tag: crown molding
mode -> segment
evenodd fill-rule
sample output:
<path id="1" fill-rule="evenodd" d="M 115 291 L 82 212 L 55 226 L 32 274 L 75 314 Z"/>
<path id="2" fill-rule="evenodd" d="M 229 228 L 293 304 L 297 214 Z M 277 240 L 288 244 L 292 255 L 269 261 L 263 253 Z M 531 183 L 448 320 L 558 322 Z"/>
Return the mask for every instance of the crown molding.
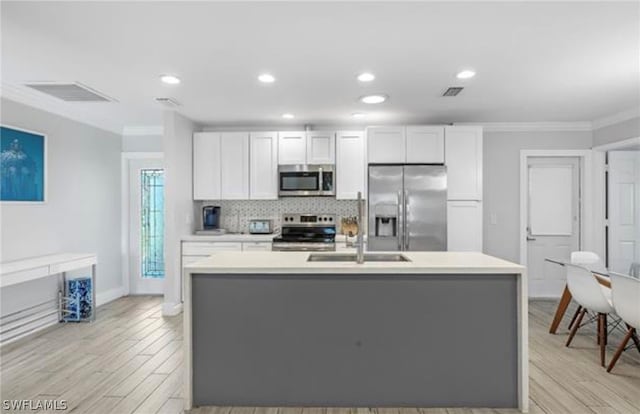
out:
<path id="1" fill-rule="evenodd" d="M 454 123 L 454 125 L 464 126 L 465 125 L 471 125 L 482 126 L 484 131 L 491 132 L 548 132 L 552 131 L 559 132 L 583 132 L 592 130 L 592 123 L 588 121 L 584 122 L 476 122 L 466 122 Z"/>
<path id="2" fill-rule="evenodd" d="M 122 135 L 127 136 L 156 136 L 164 134 L 164 127 L 161 125 L 148 125 L 146 126 L 125 126 L 122 131 Z"/>
<path id="3" fill-rule="evenodd" d="M 61 100 L 30 90 L 23 86 L 18 86 L 2 82 L 0 85 L 0 97 L 8 99 L 32 107 L 64 117 L 75 121 L 81 123 L 116 134 L 121 135 L 122 131 L 115 121 L 111 119 L 96 116 L 84 110 L 79 106 L 75 106 Z"/>
<path id="4" fill-rule="evenodd" d="M 592 122 L 594 130 L 602 128 L 626 121 L 640 116 L 640 107 L 636 107 L 614 114 L 596 119 Z"/>

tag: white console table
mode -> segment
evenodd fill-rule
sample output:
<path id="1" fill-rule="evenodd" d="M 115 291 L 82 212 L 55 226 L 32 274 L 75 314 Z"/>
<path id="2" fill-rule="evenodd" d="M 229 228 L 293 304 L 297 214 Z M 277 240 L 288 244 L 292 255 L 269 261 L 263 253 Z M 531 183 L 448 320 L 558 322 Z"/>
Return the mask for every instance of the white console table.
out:
<path id="1" fill-rule="evenodd" d="M 0 263 L 0 288 L 16 285 L 30 281 L 55 275 L 61 275 L 63 284 L 62 291 L 62 297 L 66 297 L 66 272 L 91 267 L 92 293 L 92 299 L 91 320 L 95 320 L 96 312 L 96 286 L 95 282 L 96 276 L 97 256 L 93 254 L 61 253 L 24 259 L 13 261 Z M 59 320 L 62 321 L 64 302 L 59 295 Z"/>

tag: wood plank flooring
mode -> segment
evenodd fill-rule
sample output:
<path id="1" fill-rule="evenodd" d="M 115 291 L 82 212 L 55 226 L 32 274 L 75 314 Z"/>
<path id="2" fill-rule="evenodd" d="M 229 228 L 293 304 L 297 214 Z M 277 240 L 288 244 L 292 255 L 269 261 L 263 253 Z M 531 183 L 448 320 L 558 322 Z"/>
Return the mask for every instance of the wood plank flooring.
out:
<path id="1" fill-rule="evenodd" d="M 161 297 L 125 297 L 101 307 L 95 323 L 58 325 L 43 332 L 4 347 L 0 351 L 0 391 L 2 400 L 34 399 L 47 400 L 67 400 L 68 412 L 96 414 L 103 413 L 158 413 L 169 414 L 182 412 L 182 316 L 167 318 L 161 316 Z M 595 332 L 591 327 L 583 327 L 570 348 L 565 347 L 568 317 L 564 320 L 558 335 L 547 334 L 556 302 L 535 301 L 530 303 L 530 344 L 531 414 L 640 414 L 640 353 L 633 348 L 623 354 L 612 374 L 600 367 Z M 201 407 L 191 411 L 195 414 L 501 414 L 514 413 L 518 410 L 449 408 L 329 408 Z M 608 360 L 623 335 L 616 333 L 610 338 L 607 354 Z"/>

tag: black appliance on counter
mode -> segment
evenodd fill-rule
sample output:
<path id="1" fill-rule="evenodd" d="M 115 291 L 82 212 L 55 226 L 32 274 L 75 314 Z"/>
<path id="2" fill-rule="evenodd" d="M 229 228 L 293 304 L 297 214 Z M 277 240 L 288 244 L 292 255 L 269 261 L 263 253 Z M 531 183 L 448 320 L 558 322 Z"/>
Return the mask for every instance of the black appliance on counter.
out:
<path id="1" fill-rule="evenodd" d="M 220 223 L 221 207 L 217 206 L 202 206 L 202 215 L 201 230 L 207 231 L 218 230 L 220 227 Z"/>
<path id="2" fill-rule="evenodd" d="M 335 251 L 336 219 L 335 215 L 295 214 L 289 213 L 283 215 L 281 225 L 281 232 L 279 236 L 274 237 L 272 245 L 272 250 L 277 251 Z"/>

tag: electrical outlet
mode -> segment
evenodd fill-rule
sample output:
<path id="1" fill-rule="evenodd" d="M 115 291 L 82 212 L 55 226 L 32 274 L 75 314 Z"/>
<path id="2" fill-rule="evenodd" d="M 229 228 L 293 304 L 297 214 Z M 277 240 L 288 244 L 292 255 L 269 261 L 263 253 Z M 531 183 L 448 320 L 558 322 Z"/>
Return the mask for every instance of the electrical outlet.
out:
<path id="1" fill-rule="evenodd" d="M 497 214 L 495 213 L 491 213 L 490 216 L 490 221 L 491 225 L 496 225 L 497 223 Z"/>

